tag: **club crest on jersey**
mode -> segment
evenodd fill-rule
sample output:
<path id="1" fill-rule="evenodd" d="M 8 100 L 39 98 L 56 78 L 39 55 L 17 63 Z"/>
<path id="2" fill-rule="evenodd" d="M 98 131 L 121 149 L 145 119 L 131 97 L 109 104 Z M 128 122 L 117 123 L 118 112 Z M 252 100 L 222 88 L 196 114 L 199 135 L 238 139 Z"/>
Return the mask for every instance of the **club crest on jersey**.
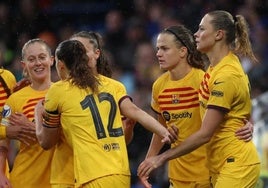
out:
<path id="1" fill-rule="evenodd" d="M 175 104 L 179 103 L 179 95 L 177 94 L 173 94 L 172 97 L 172 103 Z"/>

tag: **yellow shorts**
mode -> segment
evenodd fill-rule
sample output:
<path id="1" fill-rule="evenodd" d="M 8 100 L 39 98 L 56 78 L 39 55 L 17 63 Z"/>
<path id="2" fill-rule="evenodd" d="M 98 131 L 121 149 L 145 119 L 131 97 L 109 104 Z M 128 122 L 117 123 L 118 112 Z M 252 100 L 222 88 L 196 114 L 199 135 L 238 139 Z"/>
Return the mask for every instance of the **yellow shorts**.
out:
<path id="1" fill-rule="evenodd" d="M 172 179 L 170 179 L 170 184 L 169 188 L 208 188 L 212 187 L 210 186 L 210 182 L 209 180 L 203 181 L 180 181 Z"/>
<path id="2" fill-rule="evenodd" d="M 107 176 L 99 178 L 84 184 L 78 187 L 81 188 L 130 188 L 130 176 L 122 175 L 109 175 L 111 176 Z"/>
<path id="3" fill-rule="evenodd" d="M 211 180 L 213 187 L 214 188 L 225 188 L 229 187 L 242 188 L 255 188 L 256 185 L 258 181 L 260 172 L 260 164 L 257 164 L 245 166 L 236 166 L 232 165 L 232 163 L 229 164 L 227 163 L 220 172 L 219 174 L 211 174 Z"/>

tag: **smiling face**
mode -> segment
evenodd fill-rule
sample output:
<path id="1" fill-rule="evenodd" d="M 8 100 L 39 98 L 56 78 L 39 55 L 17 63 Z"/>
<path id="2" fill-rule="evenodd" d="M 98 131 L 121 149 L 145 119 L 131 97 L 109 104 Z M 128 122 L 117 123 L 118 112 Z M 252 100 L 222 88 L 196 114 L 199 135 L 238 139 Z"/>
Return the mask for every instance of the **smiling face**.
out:
<path id="1" fill-rule="evenodd" d="M 157 49 L 157 53 L 156 53 L 160 67 L 161 69 L 166 70 L 170 70 L 177 66 L 180 61 L 181 58 L 180 53 L 180 48 L 178 48 L 178 46 L 175 42 L 175 36 L 171 34 L 166 33 L 162 33 L 158 35 L 156 47 Z"/>
<path id="2" fill-rule="evenodd" d="M 25 48 L 22 63 L 23 66 L 26 70 L 29 76 L 32 81 L 41 82 L 49 78 L 50 80 L 50 71 L 51 67 L 53 64 L 53 58 L 44 44 L 39 42 L 35 42 L 30 44 Z"/>

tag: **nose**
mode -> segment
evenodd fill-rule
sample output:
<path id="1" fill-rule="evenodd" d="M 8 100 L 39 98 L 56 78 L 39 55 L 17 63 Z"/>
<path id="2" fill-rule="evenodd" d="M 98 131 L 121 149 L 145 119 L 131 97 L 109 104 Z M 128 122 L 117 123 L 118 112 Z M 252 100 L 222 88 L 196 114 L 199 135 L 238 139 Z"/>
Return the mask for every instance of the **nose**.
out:
<path id="1" fill-rule="evenodd" d="M 157 50 L 156 55 L 158 57 L 162 56 L 161 55 L 161 54 L 160 50 Z"/>
<path id="2" fill-rule="evenodd" d="M 194 38 L 196 39 L 198 35 L 198 31 L 197 30 L 194 34 Z"/>
<path id="3" fill-rule="evenodd" d="M 42 59 L 37 58 L 35 62 L 35 64 L 40 65 L 41 65 L 42 61 Z"/>

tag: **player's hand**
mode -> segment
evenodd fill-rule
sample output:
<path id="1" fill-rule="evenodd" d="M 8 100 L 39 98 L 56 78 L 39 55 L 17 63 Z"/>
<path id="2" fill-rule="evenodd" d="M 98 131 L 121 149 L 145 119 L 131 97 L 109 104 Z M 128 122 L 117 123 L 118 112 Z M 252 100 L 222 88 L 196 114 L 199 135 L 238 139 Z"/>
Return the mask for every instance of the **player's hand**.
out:
<path id="1" fill-rule="evenodd" d="M 171 142 L 172 140 L 171 144 L 172 143 L 176 142 L 178 138 L 179 130 L 175 125 L 172 125 L 172 126 L 168 128 L 168 130 L 171 135 Z"/>
<path id="2" fill-rule="evenodd" d="M 161 156 L 162 155 L 156 155 L 158 156 L 154 156 L 146 158 L 139 166 L 138 169 L 138 175 L 140 179 L 144 184 L 145 185 L 149 186 L 150 185 L 148 181 L 149 176 L 151 172 L 159 167 L 165 163 L 163 162 L 165 162 Z"/>
<path id="3" fill-rule="evenodd" d="M 149 180 L 148 182 L 149 176 L 145 177 L 141 177 L 143 176 L 139 177 L 141 184 L 146 188 L 152 188 L 152 186 L 149 182 Z"/>
<path id="4" fill-rule="evenodd" d="M 165 137 L 160 141 L 163 143 L 170 144 L 175 142 L 178 138 L 178 130 L 176 126 L 171 126 L 171 127 L 167 129 L 167 131 L 163 137 Z"/>
<path id="5" fill-rule="evenodd" d="M 250 121 L 246 120 L 244 120 L 245 125 L 236 131 L 235 134 L 238 138 L 245 141 L 246 142 L 250 141 L 251 139 L 252 141 L 253 136 L 253 132 L 254 128 L 252 123 Z"/>
<path id="6" fill-rule="evenodd" d="M 34 123 L 30 122 L 26 116 L 22 113 L 14 113 L 9 117 L 9 121 L 10 125 L 7 128 L 7 133 L 6 133 L 8 138 L 15 139 L 19 140 L 29 146 L 31 141 L 36 141 L 36 139 L 35 128 Z"/>

